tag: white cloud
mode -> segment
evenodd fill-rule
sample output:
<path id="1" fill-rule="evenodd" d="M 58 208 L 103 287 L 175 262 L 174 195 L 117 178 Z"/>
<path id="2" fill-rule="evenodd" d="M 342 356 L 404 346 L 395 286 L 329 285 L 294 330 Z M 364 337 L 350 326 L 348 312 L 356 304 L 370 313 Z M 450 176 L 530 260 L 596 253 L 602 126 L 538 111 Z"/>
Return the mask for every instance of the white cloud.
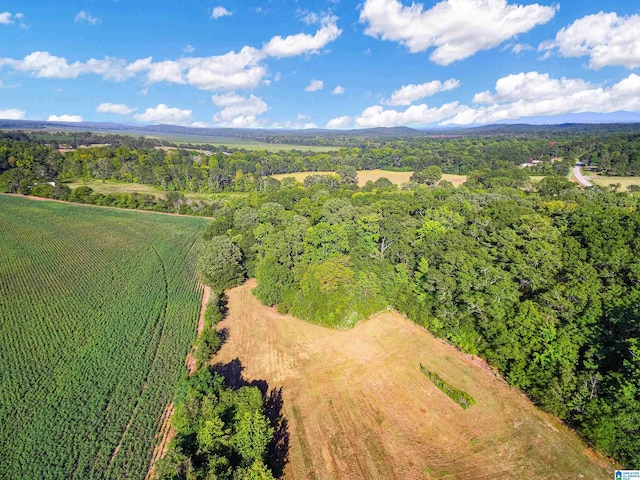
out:
<path id="1" fill-rule="evenodd" d="M 183 48 L 183 52 L 188 53 L 193 53 L 195 50 L 195 48 L 191 45 L 190 44 Z"/>
<path id="2" fill-rule="evenodd" d="M 9 25 L 14 23 L 14 20 L 12 19 L 12 15 L 10 12 L 4 11 L 6 12 L 0 12 L 0 25 Z"/>
<path id="3" fill-rule="evenodd" d="M 12 108 L 13 109 L 8 109 L 0 110 L 0 118 L 3 119 L 16 120 L 20 120 L 25 118 L 25 111 L 20 109 Z"/>
<path id="4" fill-rule="evenodd" d="M 492 123 L 504 120 L 541 116 L 560 115 L 570 113 L 610 113 L 620 111 L 640 112 L 640 76 L 633 74 L 613 85 L 607 88 L 589 83 L 579 79 L 554 79 L 545 74 L 535 72 L 514 74 L 497 81 L 495 93 L 481 92 L 474 97 L 474 102 L 490 104 L 476 108 L 465 106 L 455 115 L 441 123 L 446 124 Z"/>
<path id="5" fill-rule="evenodd" d="M 381 103 L 386 105 L 401 106 L 405 106 L 410 105 L 417 100 L 434 95 L 439 92 L 448 91 L 457 88 L 460 84 L 459 80 L 451 78 L 443 82 L 436 80 L 420 84 L 413 84 L 405 85 L 392 93 L 391 97 L 387 100 L 383 100 Z"/>
<path id="6" fill-rule="evenodd" d="M 512 46 L 512 52 L 518 54 L 524 51 L 530 51 L 535 49 L 530 45 L 528 44 L 521 44 L 519 43 Z"/>
<path id="7" fill-rule="evenodd" d="M 377 105 L 368 108 L 363 111 L 360 116 L 355 119 L 355 125 L 359 127 L 388 127 L 410 125 L 423 125 L 437 123 L 453 116 L 461 110 L 461 106 L 456 102 L 451 102 L 438 107 L 430 108 L 427 104 L 413 105 L 403 111 L 399 111 L 390 109 L 385 110 L 383 106 Z"/>
<path id="8" fill-rule="evenodd" d="M 268 42 L 263 47 L 262 51 L 267 55 L 272 57 L 281 58 L 295 56 L 302 54 L 306 54 L 317 53 L 329 43 L 335 40 L 341 35 L 342 31 L 337 25 L 337 17 L 333 16 L 325 16 L 320 21 L 321 28 L 313 35 L 302 33 L 285 37 L 275 36 Z"/>
<path id="9" fill-rule="evenodd" d="M 314 13 L 316 12 L 311 12 L 304 10 L 299 10 L 298 15 L 300 16 L 300 20 L 307 25 L 319 24 L 325 15 Z"/>
<path id="10" fill-rule="evenodd" d="M 542 42 L 538 47 L 539 51 L 551 52 L 557 50 L 562 57 L 577 57 L 588 56 L 590 60 L 589 66 L 593 69 L 599 69 L 608 66 L 623 66 L 630 69 L 640 67 L 640 37 L 638 33 L 640 29 L 640 15 L 618 16 L 615 12 L 609 13 L 600 12 L 596 14 L 586 16 L 575 21 L 570 25 L 560 30 L 556 35 L 555 40 Z"/>
<path id="11" fill-rule="evenodd" d="M 83 10 L 82 10 L 75 16 L 74 21 L 74 23 L 78 23 L 85 22 L 90 24 L 91 25 L 96 25 L 100 23 L 101 23 L 101 19 L 98 18 L 93 16 L 89 13 Z"/>
<path id="12" fill-rule="evenodd" d="M 7 11 L 3 12 L 0 12 L 0 25 L 12 25 L 17 21 L 20 27 L 25 29 L 30 27 L 23 22 L 24 14 L 19 12 L 20 13 L 12 14 Z"/>
<path id="13" fill-rule="evenodd" d="M 324 82 L 322 80 L 318 80 L 312 79 L 310 83 L 304 90 L 307 92 L 313 92 L 317 91 L 322 90 L 324 86 Z"/>
<path id="14" fill-rule="evenodd" d="M 352 118 L 348 115 L 337 117 L 328 121 L 325 128 L 337 129 L 350 127 L 352 123 Z"/>
<path id="15" fill-rule="evenodd" d="M 263 62 L 268 56 L 285 57 L 303 54 L 316 53 L 329 42 L 335 40 L 341 31 L 335 26 L 336 17 L 325 17 L 322 21 L 322 25 L 315 35 L 299 34 L 283 38 L 279 36 L 274 37 L 264 45 L 264 50 L 246 46 L 237 52 L 231 51 L 225 54 L 206 57 L 185 57 L 174 60 L 153 61 L 152 57 L 142 58 L 129 63 L 123 59 L 107 57 L 101 60 L 92 58 L 86 61 L 76 61 L 71 63 L 65 58 L 56 56 L 46 51 L 37 51 L 27 55 L 22 59 L 0 58 L 0 68 L 7 66 L 40 78 L 75 78 L 81 75 L 90 74 L 100 75 L 104 80 L 123 81 L 139 75 L 144 75 L 148 84 L 166 82 L 193 86 L 199 89 L 214 91 L 230 91 L 238 89 L 254 89 L 262 83 L 267 73 L 267 69 Z M 279 80 L 279 73 L 274 78 Z"/>
<path id="16" fill-rule="evenodd" d="M 166 105 L 161 103 L 154 107 L 147 108 L 144 113 L 134 115 L 134 119 L 141 122 L 164 124 L 183 125 L 190 123 L 192 118 L 192 110 L 169 107 Z"/>
<path id="17" fill-rule="evenodd" d="M 212 102 L 219 107 L 223 107 L 223 109 L 214 115 L 213 120 L 217 125 L 241 128 L 248 127 L 254 127 L 264 125 L 264 120 L 257 117 L 268 110 L 268 105 L 259 97 L 252 95 L 248 97 L 243 97 L 233 92 L 222 95 L 212 95 Z"/>
<path id="18" fill-rule="evenodd" d="M 125 104 L 116 104 L 106 102 L 108 103 L 102 103 L 96 107 L 96 112 L 101 113 L 106 113 L 122 115 L 128 115 L 134 112 L 137 109 L 134 107 L 130 107 Z"/>
<path id="19" fill-rule="evenodd" d="M 212 126 L 206 122 L 199 121 L 197 122 L 193 122 L 191 125 L 191 127 L 198 128 L 208 128 Z"/>
<path id="20" fill-rule="evenodd" d="M 280 129 L 313 129 L 318 128 L 318 125 L 313 122 L 308 122 L 294 121 L 296 122 L 288 121 L 282 122 L 275 122 L 269 126 L 269 128 Z"/>
<path id="21" fill-rule="evenodd" d="M 82 122 L 83 120 L 82 115 L 77 115 L 63 114 L 61 115 L 51 115 L 48 117 L 48 121 L 55 122 Z"/>
<path id="22" fill-rule="evenodd" d="M 307 115 L 303 114 L 298 114 L 296 120 L 299 121 L 309 120 L 311 118 Z"/>
<path id="23" fill-rule="evenodd" d="M 340 85 L 337 85 L 332 92 L 332 94 L 340 95 L 345 93 L 345 91 L 346 91 L 344 87 Z"/>
<path id="24" fill-rule="evenodd" d="M 530 101 L 551 99 L 556 98 L 560 94 L 570 94 L 586 90 L 590 88 L 590 84 L 580 79 L 568 79 L 564 77 L 560 79 L 553 79 L 547 74 L 541 74 L 537 72 L 528 72 L 509 75 L 498 80 L 495 87 L 495 94 L 488 91 L 477 93 L 473 98 L 473 103 L 482 103 L 486 104 L 510 102 L 520 100 Z"/>
<path id="25" fill-rule="evenodd" d="M 213 8 L 211 18 L 216 19 L 218 19 L 225 16 L 231 16 L 232 12 L 228 11 L 225 7 L 221 6 L 217 6 Z"/>
<path id="26" fill-rule="evenodd" d="M 420 52 L 435 47 L 429 59 L 438 64 L 447 65 L 470 56 L 482 50 L 493 48 L 506 40 L 547 22 L 555 15 L 556 8 L 536 4 L 526 5 L 508 4 L 506 0 L 443 0 L 426 11 L 422 3 L 413 3 L 409 6 L 404 6 L 399 0 L 366 0 L 361 10 L 360 21 L 367 24 L 365 33 L 373 37 L 394 41 L 406 46 L 413 53 Z"/>
<path id="27" fill-rule="evenodd" d="M 37 51 L 25 56 L 24 59 L 19 60 L 6 58 L 0 58 L 0 67 L 4 65 L 10 66 L 16 70 L 26 72 L 38 78 L 75 78 L 82 74 L 95 74 L 102 75 L 105 79 L 110 80 L 121 81 L 132 76 L 127 70 L 126 63 L 124 60 L 107 57 L 101 60 L 91 59 L 86 62 L 81 62 L 77 61 L 70 64 L 65 58 L 52 55 L 48 52 L 44 51 Z"/>

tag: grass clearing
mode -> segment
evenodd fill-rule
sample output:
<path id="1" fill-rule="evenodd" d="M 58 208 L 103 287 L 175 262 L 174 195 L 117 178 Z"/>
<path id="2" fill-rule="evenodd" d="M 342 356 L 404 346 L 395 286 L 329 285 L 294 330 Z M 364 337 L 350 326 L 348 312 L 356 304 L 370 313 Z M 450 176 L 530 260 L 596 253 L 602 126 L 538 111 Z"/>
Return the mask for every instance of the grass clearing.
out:
<path id="1" fill-rule="evenodd" d="M 590 173 L 583 171 L 583 174 L 587 180 L 596 185 L 607 187 L 610 185 L 620 184 L 620 191 L 626 191 L 627 187 L 633 185 L 640 186 L 640 177 L 624 177 L 606 176 Z"/>
<path id="2" fill-rule="evenodd" d="M 94 191 L 101 194 L 120 194 L 124 193 L 129 194 L 146 194 L 153 195 L 157 197 L 163 196 L 167 193 L 150 185 L 135 183 L 112 181 L 113 180 L 104 181 L 96 179 L 84 180 L 78 179 L 65 184 L 72 190 L 81 186 L 88 186 Z"/>
<path id="3" fill-rule="evenodd" d="M 93 207 L 0 195 L 0 322 L 0 478 L 83 478 L 102 479 L 145 478 L 164 410 L 170 402 L 180 376 L 185 372 L 184 359 L 195 334 L 202 293 L 195 276 L 196 243 L 207 220 Z"/>
<path id="4" fill-rule="evenodd" d="M 612 478 L 614 468 L 602 457 L 593 452 L 569 429 L 551 416 L 540 412 L 523 395 L 494 376 L 482 362 L 461 353 L 394 312 L 383 312 L 349 330 L 341 331 L 324 328 L 284 315 L 260 304 L 251 292 L 255 280 L 229 291 L 228 316 L 220 325 L 228 331 L 228 340 L 215 358 L 215 362 L 228 363 L 236 359 L 242 363 L 246 380 L 266 379 L 271 389 L 282 388 L 284 413 L 289 423 L 289 462 L 285 470 L 285 479 L 437 479 L 444 478 L 489 479 L 504 478 L 569 479 L 586 478 L 601 479 Z M 432 383 L 419 369 L 419 363 L 439 374 L 443 380 L 465 391 L 478 402 L 470 409 L 464 411 Z"/>

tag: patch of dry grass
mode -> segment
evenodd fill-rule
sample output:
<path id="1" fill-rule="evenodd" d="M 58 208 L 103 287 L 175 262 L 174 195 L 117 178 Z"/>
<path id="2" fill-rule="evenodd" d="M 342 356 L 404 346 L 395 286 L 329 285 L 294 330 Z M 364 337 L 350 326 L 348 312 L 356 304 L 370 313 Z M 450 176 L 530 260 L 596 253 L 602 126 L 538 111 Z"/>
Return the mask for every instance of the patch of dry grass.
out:
<path id="1" fill-rule="evenodd" d="M 379 169 L 373 170 L 359 170 L 358 173 L 359 186 L 363 186 L 369 181 L 374 182 L 380 178 L 386 178 L 396 185 L 400 185 L 408 182 L 413 172 L 405 172 L 387 171 Z M 312 175 L 322 175 L 335 174 L 335 172 L 327 171 L 320 171 L 318 172 L 300 172 L 272 175 L 273 178 L 280 180 L 287 177 L 294 177 L 297 181 L 304 182 L 305 177 Z M 465 182 L 467 177 L 464 175 L 457 175 L 443 174 L 442 180 L 447 180 L 458 186 Z"/>
<path id="2" fill-rule="evenodd" d="M 289 423 L 290 445 L 289 462 L 285 470 L 285 479 L 437 479 L 444 478 L 489 479 L 525 478 L 542 479 L 613 478 L 613 468 L 605 459 L 591 451 L 572 431 L 551 416 L 540 412 L 519 392 L 494 375 L 481 360 L 463 354 L 396 313 L 383 312 L 349 330 L 341 331 L 323 328 L 277 312 L 260 304 L 251 292 L 256 283 L 252 281 L 229 291 L 229 316 L 219 325 L 228 331 L 228 340 L 214 360 L 223 364 L 238 359 L 244 367 L 243 375 L 248 380 L 267 380 L 270 389 L 282 389 L 284 413 Z M 419 363 L 477 399 L 477 405 L 464 411 L 420 372 Z"/>

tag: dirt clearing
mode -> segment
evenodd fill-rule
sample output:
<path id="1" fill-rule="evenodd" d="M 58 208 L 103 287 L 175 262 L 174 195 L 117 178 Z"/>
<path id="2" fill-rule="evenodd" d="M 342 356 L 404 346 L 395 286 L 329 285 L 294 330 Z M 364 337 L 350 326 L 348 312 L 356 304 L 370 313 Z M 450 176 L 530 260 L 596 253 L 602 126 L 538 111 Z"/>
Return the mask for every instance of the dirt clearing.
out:
<path id="1" fill-rule="evenodd" d="M 289 462 L 284 470 L 286 479 L 437 479 L 444 478 L 484 479 L 511 478 L 550 479 L 612 479 L 613 468 L 605 459 L 587 449 L 574 433 L 552 417 L 540 412 L 521 394 L 496 377 L 479 362 L 461 353 L 395 313 L 383 312 L 347 331 L 332 330 L 310 324 L 263 306 L 251 294 L 255 280 L 229 291 L 228 316 L 219 326 L 228 329 L 228 340 L 215 358 L 215 362 L 226 363 L 238 359 L 244 367 L 243 375 L 246 380 L 266 380 L 270 389 L 282 388 L 284 414 L 288 422 L 289 442 Z M 419 370 L 419 363 L 475 398 L 478 404 L 466 411 L 461 408 L 433 385 Z"/>

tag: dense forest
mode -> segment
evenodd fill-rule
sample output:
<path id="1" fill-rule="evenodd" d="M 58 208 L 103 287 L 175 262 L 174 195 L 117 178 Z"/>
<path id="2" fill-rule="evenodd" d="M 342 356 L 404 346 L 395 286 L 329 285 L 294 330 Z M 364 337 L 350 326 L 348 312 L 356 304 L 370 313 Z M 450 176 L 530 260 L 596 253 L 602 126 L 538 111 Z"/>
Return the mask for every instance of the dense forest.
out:
<path id="1" fill-rule="evenodd" d="M 217 291 L 254 276 L 259 280 L 255 293 L 262 302 L 309 321 L 347 329 L 374 312 L 391 306 L 467 353 L 480 355 L 513 386 L 520 389 L 542 408 L 571 424 L 592 444 L 630 468 L 640 468 L 640 311 L 640 196 L 601 188 L 580 189 L 565 178 L 566 167 L 579 159 L 586 163 L 610 160 L 609 168 L 629 174 L 637 169 L 639 135 L 623 133 L 595 139 L 585 135 L 551 141 L 547 139 L 465 138 L 425 140 L 376 140 L 371 147 L 345 149 L 324 154 L 295 152 L 234 152 L 218 149 L 210 157 L 193 151 L 115 147 L 95 147 L 62 154 L 47 146 L 7 138 L 0 143 L 0 190 L 39 194 L 42 186 L 32 179 L 51 178 L 50 193 L 66 195 L 68 199 L 97 203 L 98 196 L 89 192 L 67 192 L 54 180 L 82 176 L 144 182 L 179 191 L 237 191 L 242 195 L 223 196 L 199 210 L 213 219 L 206 230 L 200 271 Z M 468 180 L 461 188 L 415 181 L 400 188 L 383 179 L 360 188 L 353 181 L 353 168 L 406 168 L 421 172 L 435 164 L 446 172 L 467 172 Z M 263 177 L 281 170 L 338 170 L 342 173 L 302 185 L 293 180 L 280 182 Z M 529 172 L 513 167 L 531 158 L 549 159 L 562 156 L 566 162 L 546 163 L 547 177 L 534 185 L 527 182 Z"/>

